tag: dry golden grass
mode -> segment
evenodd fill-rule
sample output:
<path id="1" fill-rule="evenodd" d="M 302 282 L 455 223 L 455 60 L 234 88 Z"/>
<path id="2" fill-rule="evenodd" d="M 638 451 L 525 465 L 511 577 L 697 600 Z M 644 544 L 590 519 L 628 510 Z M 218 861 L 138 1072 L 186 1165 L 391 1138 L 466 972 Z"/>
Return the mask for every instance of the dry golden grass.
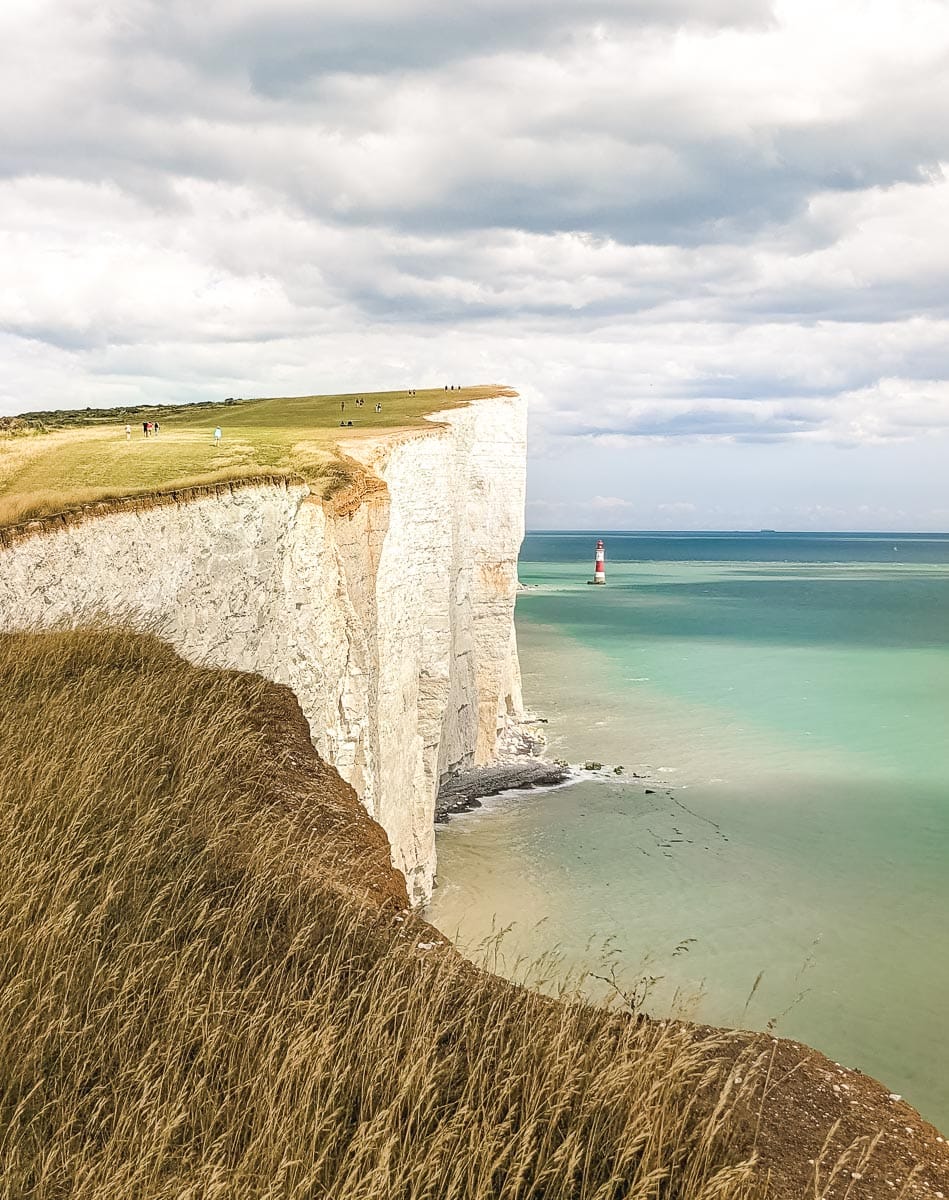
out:
<path id="1" fill-rule="evenodd" d="M 0 527 L 13 524 L 25 519 L 31 519 L 34 514 L 30 497 L 15 493 L 7 495 L 14 480 L 26 473 L 39 459 L 57 452 L 68 445 L 74 435 L 68 432 L 13 434 L 0 430 Z M 38 499 L 39 507 L 37 515 L 45 515 L 51 501 L 56 498 L 47 496 L 43 501 Z M 62 511 L 62 500 L 58 499 L 59 508 L 53 511 Z"/>
<path id="2" fill-rule="evenodd" d="M 755 1194 L 751 1167 L 740 1159 L 733 1109 L 755 1078 L 723 1040 L 671 1023 L 661 1026 L 573 1002 L 555 1002 L 475 970 L 448 947 L 423 950 L 433 932 L 395 904 L 359 898 L 355 870 L 380 892 L 379 866 L 330 864 L 350 825 L 360 839 L 369 824 L 350 792 L 297 735 L 275 736 L 289 693 L 254 677 L 192 668 L 156 638 L 130 632 L 91 630 L 0 637 L 0 1197 L 107 1200 L 233 1197 L 434 1200 L 740 1200 Z"/>
<path id="3" fill-rule="evenodd" d="M 33 488 L 22 492 L 11 489 L 2 494 L 4 478 L 22 474 L 40 454 L 37 449 L 48 445 L 41 438 L 11 438 L 0 435 L 0 530 L 11 529 L 29 522 L 81 511 L 91 506 L 107 504 L 120 508 L 129 503 L 149 496 L 159 502 L 165 497 L 228 483 L 243 484 L 262 478 L 307 482 L 314 493 L 326 501 L 354 484 L 364 473 L 354 459 L 303 444 L 292 469 L 285 466 L 268 466 L 257 473 L 225 455 L 216 457 L 213 470 L 198 471 L 186 476 L 168 478 L 160 482 L 135 486 L 112 487 L 72 486 L 66 492 L 53 488 Z M 68 446 L 70 434 L 61 437 Z"/>
<path id="4" fill-rule="evenodd" d="M 70 494 L 68 505 L 64 505 L 62 495 L 53 490 L 39 490 L 20 496 L 0 497 L 0 530 L 11 528 L 33 521 L 59 516 L 103 504 L 121 508 L 127 503 L 149 497 L 158 502 L 164 497 L 229 483 L 246 483 L 250 479 L 243 471 L 222 469 L 171 482 L 160 488 L 142 487 L 125 489 L 121 491 L 105 488 L 75 488 Z M 290 472 L 269 472 L 267 478 L 292 480 L 294 476 Z"/>

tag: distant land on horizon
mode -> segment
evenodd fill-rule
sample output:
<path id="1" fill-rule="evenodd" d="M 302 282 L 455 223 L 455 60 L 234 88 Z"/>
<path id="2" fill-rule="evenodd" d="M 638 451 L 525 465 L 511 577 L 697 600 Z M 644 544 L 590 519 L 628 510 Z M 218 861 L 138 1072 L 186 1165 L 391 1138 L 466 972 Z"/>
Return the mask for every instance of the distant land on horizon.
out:
<path id="1" fill-rule="evenodd" d="M 643 529 L 606 529 L 602 527 L 574 528 L 528 528 L 527 533 L 532 536 L 559 535 L 620 536 L 657 537 L 792 537 L 807 538 L 848 537 L 866 539 L 886 539 L 897 538 L 934 539 L 949 538 L 949 531 L 903 530 L 819 530 L 768 529 L 746 530 L 721 529 L 681 530 Z"/>

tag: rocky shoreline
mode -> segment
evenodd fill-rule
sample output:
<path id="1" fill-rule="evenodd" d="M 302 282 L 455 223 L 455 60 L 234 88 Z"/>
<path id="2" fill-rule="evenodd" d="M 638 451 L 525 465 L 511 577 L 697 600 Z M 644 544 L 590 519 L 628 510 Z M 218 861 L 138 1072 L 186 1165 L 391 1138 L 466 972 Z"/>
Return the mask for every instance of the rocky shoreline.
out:
<path id="1" fill-rule="evenodd" d="M 446 824 L 452 814 L 468 812 L 480 807 L 482 798 L 510 790 L 526 790 L 557 785 L 567 781 L 572 775 L 571 769 L 564 764 L 538 759 L 532 759 L 525 761 L 503 761 L 484 767 L 474 768 L 451 775 L 442 783 L 436 801 L 435 824 Z"/>
<path id="2" fill-rule="evenodd" d="M 520 720 L 510 722 L 498 738 L 500 756 L 495 762 L 483 766 L 466 768 L 453 772 L 442 779 L 436 800 L 435 825 L 446 825 L 452 815 L 467 813 L 482 807 L 482 799 L 510 791 L 548 788 L 583 779 L 610 779 L 623 778 L 643 786 L 645 794 L 669 791 L 663 781 L 656 780 L 620 765 L 609 765 L 593 760 L 573 764 L 545 757 L 547 740 L 544 728 L 547 719 L 530 713 Z"/>
<path id="3" fill-rule="evenodd" d="M 481 807 L 483 798 L 514 790 L 529 790 L 554 786 L 567 782 L 575 773 L 566 762 L 550 760 L 544 757 L 547 741 L 544 729 L 545 719 L 529 712 L 519 720 L 510 720 L 498 737 L 499 759 L 485 766 L 465 768 L 454 772 L 442 779 L 436 800 L 435 824 L 446 824 L 452 815 L 468 812 Z"/>

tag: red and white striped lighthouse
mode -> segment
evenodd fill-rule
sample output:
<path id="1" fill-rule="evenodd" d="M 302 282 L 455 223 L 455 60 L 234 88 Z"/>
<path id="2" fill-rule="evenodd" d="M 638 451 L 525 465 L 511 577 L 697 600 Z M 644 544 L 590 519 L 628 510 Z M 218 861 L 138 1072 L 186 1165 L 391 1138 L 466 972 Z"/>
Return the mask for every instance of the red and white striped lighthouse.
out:
<path id="1" fill-rule="evenodd" d="M 603 539 L 597 541 L 595 556 L 594 583 L 605 585 L 606 581 L 605 568 L 605 551 Z"/>

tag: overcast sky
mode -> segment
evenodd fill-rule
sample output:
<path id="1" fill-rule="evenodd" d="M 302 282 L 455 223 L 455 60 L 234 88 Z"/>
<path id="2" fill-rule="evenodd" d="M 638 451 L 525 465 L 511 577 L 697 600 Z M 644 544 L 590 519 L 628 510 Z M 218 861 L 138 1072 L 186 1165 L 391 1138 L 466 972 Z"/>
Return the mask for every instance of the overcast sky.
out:
<path id="1" fill-rule="evenodd" d="M 42 408 L 484 382 L 511 383 L 531 400 L 530 527 L 949 529 L 949 5 L 943 0 L 235 0 L 6 0 L 0 8 L 0 413 Z"/>

